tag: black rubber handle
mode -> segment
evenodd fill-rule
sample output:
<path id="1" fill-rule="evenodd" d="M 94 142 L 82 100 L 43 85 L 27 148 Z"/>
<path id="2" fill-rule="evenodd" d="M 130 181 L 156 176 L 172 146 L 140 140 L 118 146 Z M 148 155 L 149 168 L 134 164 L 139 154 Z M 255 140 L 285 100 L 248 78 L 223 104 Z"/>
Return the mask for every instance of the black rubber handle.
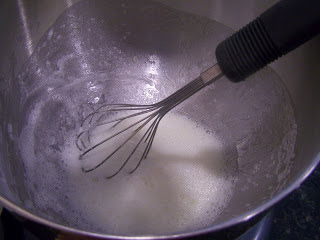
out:
<path id="1" fill-rule="evenodd" d="M 243 80 L 248 76 L 285 54 L 299 46 L 320 33 L 320 0 L 282 0 L 274 5 L 253 21 L 219 44 L 216 50 L 216 57 L 222 71 L 229 79 L 236 82 Z"/>

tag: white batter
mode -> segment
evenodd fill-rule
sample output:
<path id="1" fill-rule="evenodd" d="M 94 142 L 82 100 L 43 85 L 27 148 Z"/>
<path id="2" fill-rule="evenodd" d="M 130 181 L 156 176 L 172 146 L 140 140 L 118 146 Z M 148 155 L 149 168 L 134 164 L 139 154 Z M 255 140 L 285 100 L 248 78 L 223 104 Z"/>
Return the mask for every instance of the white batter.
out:
<path id="1" fill-rule="evenodd" d="M 107 163 L 93 172 L 83 173 L 80 168 L 88 161 L 98 161 L 89 157 L 82 161 L 78 161 L 79 151 L 74 147 L 74 142 L 70 142 L 69 147 L 64 151 L 65 161 L 70 174 L 70 180 L 73 185 L 69 198 L 87 221 L 106 232 L 126 235 L 139 234 L 159 234 L 182 231 L 188 229 L 192 229 L 210 224 L 221 212 L 226 206 L 232 194 L 233 179 L 227 178 L 223 170 L 222 145 L 217 138 L 191 120 L 176 114 L 168 114 L 161 122 L 154 143 L 148 157 L 134 174 L 128 175 L 128 168 L 120 174 L 109 180 L 105 178 L 112 167 L 112 163 Z"/>

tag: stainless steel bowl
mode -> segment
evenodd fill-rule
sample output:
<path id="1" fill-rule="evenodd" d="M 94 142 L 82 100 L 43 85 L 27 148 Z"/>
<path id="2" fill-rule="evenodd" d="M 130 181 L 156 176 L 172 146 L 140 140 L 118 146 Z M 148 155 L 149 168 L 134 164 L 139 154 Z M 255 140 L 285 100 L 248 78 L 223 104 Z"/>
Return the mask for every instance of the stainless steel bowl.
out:
<path id="1" fill-rule="evenodd" d="M 214 50 L 218 43 L 233 31 L 251 20 L 275 1 L 263 1 L 209 0 L 203 1 L 163 0 L 161 4 L 142 0 L 129 1 L 101 0 L 74 1 L 70 0 L 42 1 L 6 0 L 0 2 L 0 108 L 1 112 L 0 151 L 0 200 L 4 206 L 24 217 L 57 229 L 83 235 L 107 238 L 143 238 L 147 236 L 127 236 L 96 231 L 67 223 L 60 215 L 58 206 L 54 203 L 46 208 L 33 205 L 37 186 L 29 182 L 26 163 L 28 158 L 20 144 L 25 145 L 31 151 L 41 151 L 41 144 L 49 142 L 47 136 L 58 136 L 56 123 L 67 117 L 56 118 L 58 113 L 70 111 L 71 120 L 75 110 L 57 107 L 56 103 L 48 103 L 46 99 L 50 98 L 50 88 L 68 87 L 61 96 L 73 96 L 74 106 L 81 102 L 96 101 L 97 97 L 121 101 L 148 102 L 157 101 L 193 78 L 204 68 L 214 63 Z M 277 61 L 245 82 L 235 85 L 223 79 L 212 88 L 179 110 L 194 118 L 200 116 L 203 123 L 220 133 L 230 149 L 231 159 L 236 153 L 238 168 L 246 173 L 240 174 L 235 193 L 228 206 L 218 219 L 203 228 L 196 228 L 188 231 L 149 236 L 151 238 L 177 238 L 221 230 L 249 219 L 266 210 L 299 186 L 320 161 L 320 111 L 319 104 L 320 74 L 319 55 L 320 46 L 318 37 Z M 41 118 L 49 122 L 54 133 L 37 131 L 41 136 L 37 146 L 30 146 L 28 141 L 20 140 L 37 103 L 42 101 L 49 104 L 43 106 Z M 142 78 L 144 69 L 148 67 L 148 59 L 154 52 L 163 64 L 159 69 L 158 85 L 153 85 L 154 89 L 146 89 L 150 79 Z M 108 93 L 96 95 L 87 93 L 84 87 L 96 73 L 106 73 L 112 79 L 119 79 L 101 87 Z M 51 174 L 40 163 L 33 168 L 35 172 L 39 171 L 39 183 L 42 175 Z M 119 81 L 125 72 L 130 70 L 136 89 L 132 90 L 132 81 Z M 297 125 L 297 135 L 295 145 L 287 138 Z M 240 152 L 249 147 L 254 150 L 239 161 Z M 73 129 L 77 123 L 64 121 L 64 130 Z M 249 121 L 241 119 L 248 113 L 252 114 L 251 118 L 262 121 Z M 250 88 L 255 94 L 241 96 Z M 79 86 L 79 90 L 76 94 L 70 90 Z M 226 105 L 214 105 L 213 99 Z M 82 83 L 73 82 L 81 77 Z M 260 116 L 261 109 L 268 109 Z M 55 151 L 48 158 L 57 156 Z M 222 121 L 227 119 L 232 119 L 227 123 Z M 123 10 L 123 4 L 129 8 Z M 294 157 L 291 150 L 294 145 Z"/>

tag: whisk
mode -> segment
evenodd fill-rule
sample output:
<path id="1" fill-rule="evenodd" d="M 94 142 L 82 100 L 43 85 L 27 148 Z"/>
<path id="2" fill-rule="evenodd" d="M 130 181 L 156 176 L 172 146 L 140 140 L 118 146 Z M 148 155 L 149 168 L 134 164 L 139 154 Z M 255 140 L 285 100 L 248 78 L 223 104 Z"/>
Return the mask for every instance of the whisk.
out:
<path id="1" fill-rule="evenodd" d="M 91 167 L 81 169 L 85 172 L 90 172 L 96 169 L 105 163 L 133 139 L 137 139 L 132 150 L 117 169 L 110 175 L 106 178 L 111 178 L 117 175 L 128 163 L 140 146 L 144 146 L 143 151 L 139 153 L 138 161 L 129 173 L 135 172 L 138 168 L 143 160 L 147 158 L 154 140 L 161 119 L 172 109 L 182 102 L 218 79 L 224 74 L 232 81 L 237 82 L 243 80 L 248 76 L 265 66 L 269 63 L 299 46 L 319 33 L 320 17 L 316 10 L 320 8 L 318 0 L 314 0 L 306 2 L 298 0 L 283 0 L 276 4 L 250 23 L 219 44 L 216 50 L 217 63 L 200 74 L 200 76 L 158 103 L 147 105 L 125 104 L 107 104 L 103 105 L 85 117 L 81 125 L 81 130 L 76 139 L 76 145 L 81 152 L 79 159 L 81 160 L 107 142 L 119 137 L 124 134 L 128 134 L 113 151 L 112 151 L 101 159 L 98 163 Z M 137 120 L 116 131 L 111 131 L 110 135 L 97 142 L 92 142 L 92 136 L 98 126 L 109 126 L 114 129 L 124 121 L 141 116 Z M 117 117 L 112 120 L 107 120 L 110 113 Z M 136 138 L 139 132 L 141 137 Z M 126 113 L 122 117 L 120 113 Z"/>
<path id="2" fill-rule="evenodd" d="M 144 128 L 147 127 L 134 148 L 127 158 L 116 172 L 107 178 L 110 178 L 118 174 L 124 167 L 138 148 L 142 142 L 147 142 L 146 146 L 137 164 L 129 173 L 133 173 L 139 166 L 142 160 L 146 158 L 151 148 L 157 129 L 162 118 L 173 108 L 197 92 L 204 87 L 210 84 L 222 74 L 219 66 L 215 65 L 204 72 L 197 78 L 168 97 L 158 103 L 147 105 L 123 104 L 106 104 L 100 107 L 95 111 L 89 114 L 83 121 L 82 126 L 87 122 L 89 124 L 89 128 L 81 131 L 77 137 L 76 145 L 81 152 L 80 159 L 81 159 L 99 146 L 125 132 L 131 130 L 132 132 L 119 146 L 98 164 L 91 168 L 83 169 L 86 173 L 94 170 L 103 164 Z M 87 148 L 85 141 L 91 143 L 91 139 L 84 141 L 83 137 L 90 137 L 91 133 L 96 127 L 109 124 L 113 128 L 129 118 L 136 117 L 140 115 L 144 117 L 109 136 L 101 141 Z M 109 112 L 123 112 L 121 111 L 132 112 L 124 116 L 111 120 L 104 121 L 104 117 L 108 115 Z M 92 124 L 95 115 L 99 115 L 98 119 Z"/>

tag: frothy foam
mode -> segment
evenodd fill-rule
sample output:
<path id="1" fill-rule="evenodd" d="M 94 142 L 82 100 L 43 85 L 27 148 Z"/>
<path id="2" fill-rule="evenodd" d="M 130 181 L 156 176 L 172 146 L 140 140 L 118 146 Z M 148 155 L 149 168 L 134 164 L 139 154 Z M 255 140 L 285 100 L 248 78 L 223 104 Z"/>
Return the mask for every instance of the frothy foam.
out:
<path id="1" fill-rule="evenodd" d="M 188 229 L 205 225 L 219 215 L 231 198 L 233 182 L 225 176 L 224 172 L 222 150 L 222 143 L 212 134 L 208 134 L 206 130 L 202 128 L 194 122 L 178 114 L 168 114 L 161 123 L 149 155 L 134 174 L 129 175 L 125 172 L 109 180 L 105 178 L 110 166 L 107 162 L 101 168 L 89 173 L 82 173 L 80 169 L 83 163 L 76 158 L 77 154 L 72 143 L 66 150 L 64 158 L 71 173 L 71 181 L 74 185 L 74 192 L 70 198 L 74 205 L 81 209 L 87 220 L 93 223 L 101 229 L 105 229 L 109 232 L 127 234 L 150 234 L 181 231 Z M 84 161 L 95 161 L 97 160 L 88 158 Z"/>
<path id="2" fill-rule="evenodd" d="M 161 122 L 151 150 L 147 158 L 133 175 L 128 174 L 128 168 L 112 179 L 106 179 L 111 165 L 107 163 L 89 173 L 84 173 L 81 169 L 85 163 L 79 160 L 79 152 L 74 143 L 75 136 L 70 136 L 61 155 L 61 159 L 55 162 L 42 160 L 29 149 L 25 153 L 34 164 L 27 164 L 27 173 L 30 183 L 37 183 L 36 187 L 31 188 L 37 193 L 33 195 L 34 208 L 40 208 L 50 212 L 50 207 L 55 205 L 59 216 L 72 225 L 83 229 L 124 235 L 147 234 L 160 234 L 176 232 L 203 227 L 212 223 L 215 218 L 223 211 L 231 197 L 234 184 L 234 178 L 228 176 L 224 169 L 223 148 L 222 144 L 216 137 L 194 122 L 178 114 L 168 114 Z M 83 160 L 89 162 L 96 160 L 89 157 Z M 35 166 L 43 173 L 34 172 Z M 33 129 L 29 129 L 29 134 L 25 133 L 27 137 Z M 29 136 L 29 141 L 33 140 Z"/>

